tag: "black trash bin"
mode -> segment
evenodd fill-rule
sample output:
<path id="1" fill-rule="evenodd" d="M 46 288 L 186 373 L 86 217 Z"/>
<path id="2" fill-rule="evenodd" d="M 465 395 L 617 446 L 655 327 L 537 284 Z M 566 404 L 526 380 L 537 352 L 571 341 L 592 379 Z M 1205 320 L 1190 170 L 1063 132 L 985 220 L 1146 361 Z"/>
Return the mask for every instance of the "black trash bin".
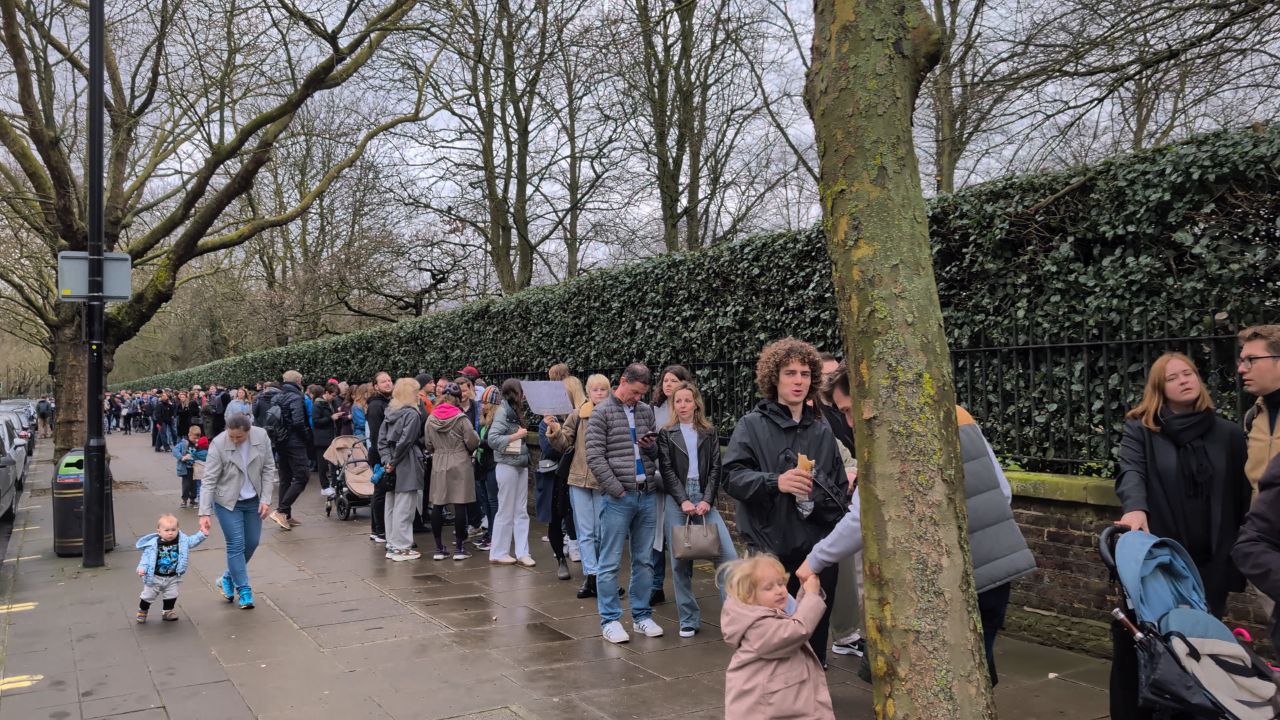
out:
<path id="1" fill-rule="evenodd" d="M 60 557 L 74 557 L 83 555 L 84 468 L 84 450 L 76 448 L 69 451 L 60 461 L 52 485 L 52 504 L 55 554 Z M 104 527 L 105 532 L 104 549 L 110 552 L 115 546 L 113 502 L 111 489 L 112 477 L 108 461 L 106 472 L 106 491 Z"/>

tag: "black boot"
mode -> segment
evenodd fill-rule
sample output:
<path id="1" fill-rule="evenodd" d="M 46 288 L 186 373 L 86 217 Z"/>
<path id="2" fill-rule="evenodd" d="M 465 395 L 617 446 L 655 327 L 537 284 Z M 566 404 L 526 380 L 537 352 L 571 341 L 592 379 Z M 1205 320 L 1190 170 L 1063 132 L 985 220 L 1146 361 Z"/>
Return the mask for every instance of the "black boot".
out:
<path id="1" fill-rule="evenodd" d="M 557 578 L 560 580 L 569 580 L 571 577 L 567 560 L 563 557 L 558 559 L 557 574 Z"/>
<path id="2" fill-rule="evenodd" d="M 597 596 L 596 579 L 596 575 L 587 575 L 577 593 L 578 599 L 585 599 Z"/>

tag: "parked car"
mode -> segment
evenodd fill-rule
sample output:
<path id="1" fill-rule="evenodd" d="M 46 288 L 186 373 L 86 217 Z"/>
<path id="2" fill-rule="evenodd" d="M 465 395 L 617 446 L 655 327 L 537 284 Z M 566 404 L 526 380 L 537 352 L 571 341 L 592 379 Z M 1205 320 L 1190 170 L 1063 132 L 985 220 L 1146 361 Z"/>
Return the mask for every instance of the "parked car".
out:
<path id="1" fill-rule="evenodd" d="M 4 508 L 0 515 L 0 519 L 9 520 L 13 518 L 19 493 L 18 479 L 25 468 L 25 445 L 19 446 L 11 425 L 7 422 L 0 422 L 0 445 L 4 446 L 0 450 L 0 508 Z M 21 453 L 17 457 L 8 451 L 11 446 Z M 13 438 L 13 445 L 7 442 L 7 438 Z"/>
<path id="2" fill-rule="evenodd" d="M 3 451 L 5 457 L 11 458 L 14 464 L 11 470 L 13 483 L 19 491 L 24 487 L 31 456 L 29 446 L 31 434 L 22 424 L 22 418 L 15 413 L 0 410 L 0 447 Z M 0 507 L 5 507 L 1 500 Z"/>
<path id="3" fill-rule="evenodd" d="M 33 401 L 25 399 L 9 399 L 7 400 L 0 400 L 0 411 L 7 410 L 18 412 L 22 417 L 27 430 L 33 433 L 37 428 L 37 421 L 35 404 Z"/>

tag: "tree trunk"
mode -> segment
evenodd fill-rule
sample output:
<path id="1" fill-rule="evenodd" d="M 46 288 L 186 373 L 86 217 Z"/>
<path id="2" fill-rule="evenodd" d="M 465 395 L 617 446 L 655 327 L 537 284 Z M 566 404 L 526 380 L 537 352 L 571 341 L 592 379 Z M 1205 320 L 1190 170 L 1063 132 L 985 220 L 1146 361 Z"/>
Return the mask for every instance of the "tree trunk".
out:
<path id="1" fill-rule="evenodd" d="M 993 718 L 995 712 L 983 654 L 968 545 L 963 472 L 959 456 L 950 363 L 932 267 L 926 213 L 911 136 L 912 112 L 924 77 L 937 61 L 940 35 L 919 0 L 820 0 L 816 3 L 813 57 L 806 93 L 818 140 L 821 198 L 850 371 L 862 502 L 867 625 L 877 717 L 916 720 Z"/>
<path id="2" fill-rule="evenodd" d="M 53 333 L 54 391 L 56 406 L 54 433 L 54 458 L 59 458 L 70 448 L 83 447 L 86 435 L 85 417 L 86 413 L 87 369 L 88 356 L 87 347 L 82 339 L 81 324 L 78 319 L 55 329 Z"/>

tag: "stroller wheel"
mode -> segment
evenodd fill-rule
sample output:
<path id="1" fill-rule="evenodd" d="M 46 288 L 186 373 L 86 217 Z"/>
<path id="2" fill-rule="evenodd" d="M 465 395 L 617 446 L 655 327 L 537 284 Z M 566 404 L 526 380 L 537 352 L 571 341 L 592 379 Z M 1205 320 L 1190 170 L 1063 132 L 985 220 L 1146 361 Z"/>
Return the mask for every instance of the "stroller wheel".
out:
<path id="1" fill-rule="evenodd" d="M 337 501 L 339 517 L 342 520 L 349 520 L 352 516 L 352 509 L 347 499 L 344 495 L 339 495 Z"/>
<path id="2" fill-rule="evenodd" d="M 328 518 L 331 514 L 333 505 L 332 501 L 325 501 L 325 514 Z"/>

